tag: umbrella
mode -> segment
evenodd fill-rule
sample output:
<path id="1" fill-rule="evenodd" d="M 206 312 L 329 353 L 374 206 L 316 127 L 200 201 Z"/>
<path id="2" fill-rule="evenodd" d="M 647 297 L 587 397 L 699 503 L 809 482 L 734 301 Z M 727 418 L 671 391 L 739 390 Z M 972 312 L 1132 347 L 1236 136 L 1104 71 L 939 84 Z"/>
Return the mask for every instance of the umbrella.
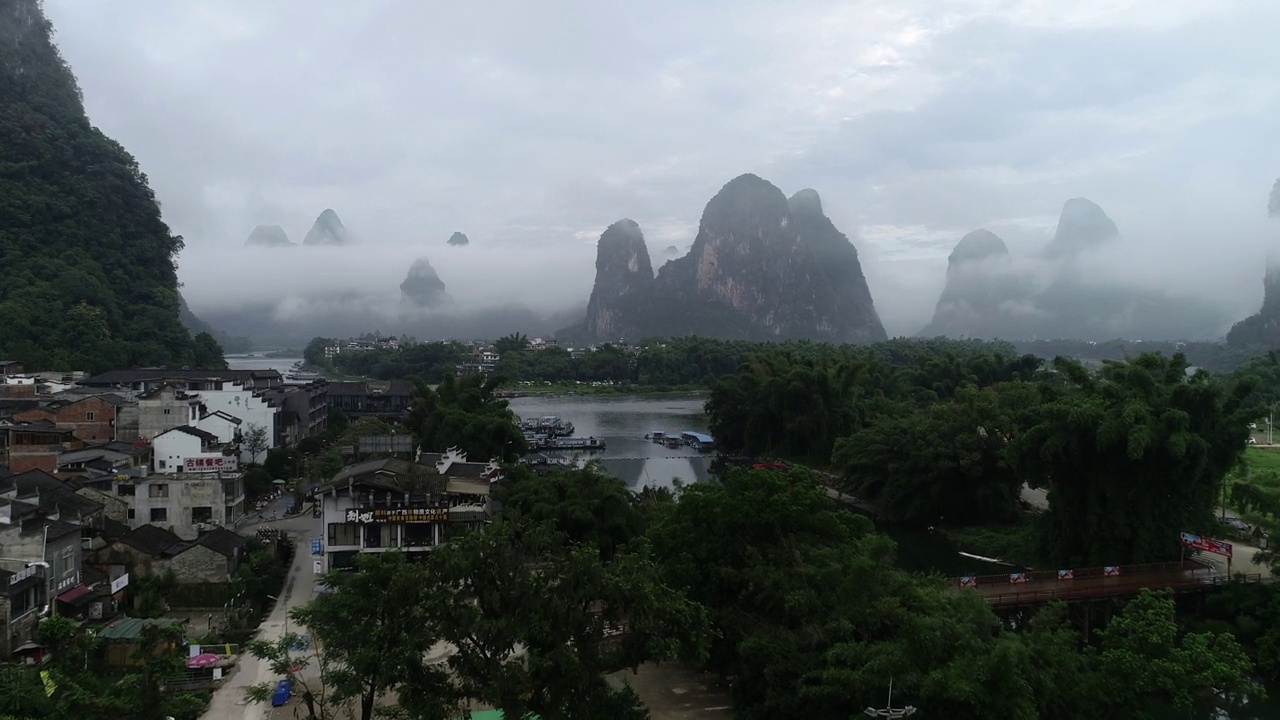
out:
<path id="1" fill-rule="evenodd" d="M 272 481 L 274 485 L 286 485 L 287 481 L 283 479 L 276 479 Z"/>
<path id="2" fill-rule="evenodd" d="M 187 668 L 201 668 L 210 667 L 216 664 L 221 660 L 221 656 L 211 653 L 203 653 L 187 658 Z"/>

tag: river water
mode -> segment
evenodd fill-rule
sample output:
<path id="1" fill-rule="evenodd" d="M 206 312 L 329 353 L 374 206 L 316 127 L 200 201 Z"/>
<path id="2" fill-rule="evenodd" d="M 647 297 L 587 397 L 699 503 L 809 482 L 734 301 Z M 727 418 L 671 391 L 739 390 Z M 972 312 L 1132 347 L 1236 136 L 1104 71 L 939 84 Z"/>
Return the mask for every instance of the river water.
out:
<path id="1" fill-rule="evenodd" d="M 644 437 L 654 431 L 673 432 L 686 431 L 707 432 L 707 419 L 703 410 L 704 398 L 695 396 L 648 397 L 612 396 L 516 397 L 509 402 L 513 412 L 526 419 L 548 416 L 558 416 L 573 423 L 576 437 L 604 438 L 606 447 L 602 452 L 562 452 L 546 453 L 554 457 L 598 459 L 605 468 L 635 491 L 647 486 L 671 487 L 677 482 L 688 484 L 706 479 L 714 454 L 697 452 L 688 447 L 668 448 Z"/>
<path id="2" fill-rule="evenodd" d="M 261 352 L 239 355 L 227 355 L 225 359 L 230 370 L 277 370 L 283 375 L 287 375 L 296 363 L 301 362 L 302 358 L 282 358 L 266 357 Z"/>

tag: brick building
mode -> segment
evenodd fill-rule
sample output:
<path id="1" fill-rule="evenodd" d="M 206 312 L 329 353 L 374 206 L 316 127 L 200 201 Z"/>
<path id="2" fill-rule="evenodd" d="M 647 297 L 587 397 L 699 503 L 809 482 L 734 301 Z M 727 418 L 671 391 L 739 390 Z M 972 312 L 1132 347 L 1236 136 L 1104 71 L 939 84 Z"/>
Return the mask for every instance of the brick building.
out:
<path id="1" fill-rule="evenodd" d="M 31 470 L 40 470 L 50 473 L 56 472 L 59 455 L 66 450 L 74 449 L 77 444 L 71 430 L 63 429 L 46 420 L 31 422 L 7 422 L 0 425 L 0 445 L 10 473 L 19 473 Z"/>
<path id="2" fill-rule="evenodd" d="M 124 399 L 114 395 L 105 394 L 81 396 L 71 399 L 58 399 L 46 405 L 27 409 L 14 413 L 13 420 L 22 422 L 48 421 L 63 429 L 69 429 L 77 440 L 85 442 L 107 442 L 116 440 L 116 423 L 121 407 L 127 404 Z"/>

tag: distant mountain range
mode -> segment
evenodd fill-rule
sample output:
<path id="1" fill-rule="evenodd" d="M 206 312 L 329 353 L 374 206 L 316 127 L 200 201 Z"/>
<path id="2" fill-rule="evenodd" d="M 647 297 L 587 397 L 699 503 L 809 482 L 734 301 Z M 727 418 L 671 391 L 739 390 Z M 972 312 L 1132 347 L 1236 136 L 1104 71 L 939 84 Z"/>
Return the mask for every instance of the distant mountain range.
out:
<path id="1" fill-rule="evenodd" d="M 653 335 L 695 335 L 749 339 L 810 339 L 837 342 L 872 342 L 886 337 L 860 266 L 856 249 L 823 213 L 820 198 L 814 190 L 801 190 L 788 200 L 781 190 L 758 176 L 746 174 L 731 180 L 708 202 L 692 247 L 684 256 L 667 261 L 655 275 L 640 226 L 626 218 L 607 228 L 598 242 L 595 280 L 584 322 L 565 330 L 564 335 L 598 339 L 635 338 Z"/>
<path id="2" fill-rule="evenodd" d="M 1083 197 L 1066 201 L 1053 237 L 1039 257 L 1013 257 L 1001 238 L 983 228 L 963 236 L 949 257 L 945 284 L 932 319 L 918 335 L 1017 340 L 1044 338 L 1069 338 L 1098 341 L 1119 338 L 1168 339 L 1199 339 L 1217 336 L 1229 319 L 1217 309 L 1194 298 L 1140 288 L 1097 275 L 1087 262 L 1091 254 L 1124 243 L 1119 229 L 1099 206 Z"/>

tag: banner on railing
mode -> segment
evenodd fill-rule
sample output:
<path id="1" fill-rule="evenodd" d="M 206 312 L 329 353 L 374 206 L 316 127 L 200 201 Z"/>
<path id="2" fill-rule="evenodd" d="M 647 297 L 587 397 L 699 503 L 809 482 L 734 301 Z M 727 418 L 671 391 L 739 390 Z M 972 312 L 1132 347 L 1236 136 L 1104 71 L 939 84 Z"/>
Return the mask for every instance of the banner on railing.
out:
<path id="1" fill-rule="evenodd" d="M 977 583 L 976 576 L 962 576 L 960 579 L 960 587 L 976 587 Z"/>
<path id="2" fill-rule="evenodd" d="M 1233 556 L 1233 547 L 1230 543 L 1220 540 L 1204 537 L 1196 534 L 1185 532 L 1181 532 L 1181 544 L 1185 547 L 1209 552 L 1221 555 L 1230 558 Z"/>
<path id="3" fill-rule="evenodd" d="M 1103 566 L 1103 575 L 1108 577 L 1117 576 L 1120 574 L 1120 570 L 1119 566 Z"/>
<path id="4" fill-rule="evenodd" d="M 1020 584 L 1027 583 L 1029 578 L 1025 572 L 1018 573 L 1010 573 L 1010 584 Z"/>
<path id="5" fill-rule="evenodd" d="M 1061 569 L 1057 571 L 1057 576 L 1059 581 L 1068 580 L 1072 580 L 1074 577 L 1074 573 L 1072 569 Z"/>

